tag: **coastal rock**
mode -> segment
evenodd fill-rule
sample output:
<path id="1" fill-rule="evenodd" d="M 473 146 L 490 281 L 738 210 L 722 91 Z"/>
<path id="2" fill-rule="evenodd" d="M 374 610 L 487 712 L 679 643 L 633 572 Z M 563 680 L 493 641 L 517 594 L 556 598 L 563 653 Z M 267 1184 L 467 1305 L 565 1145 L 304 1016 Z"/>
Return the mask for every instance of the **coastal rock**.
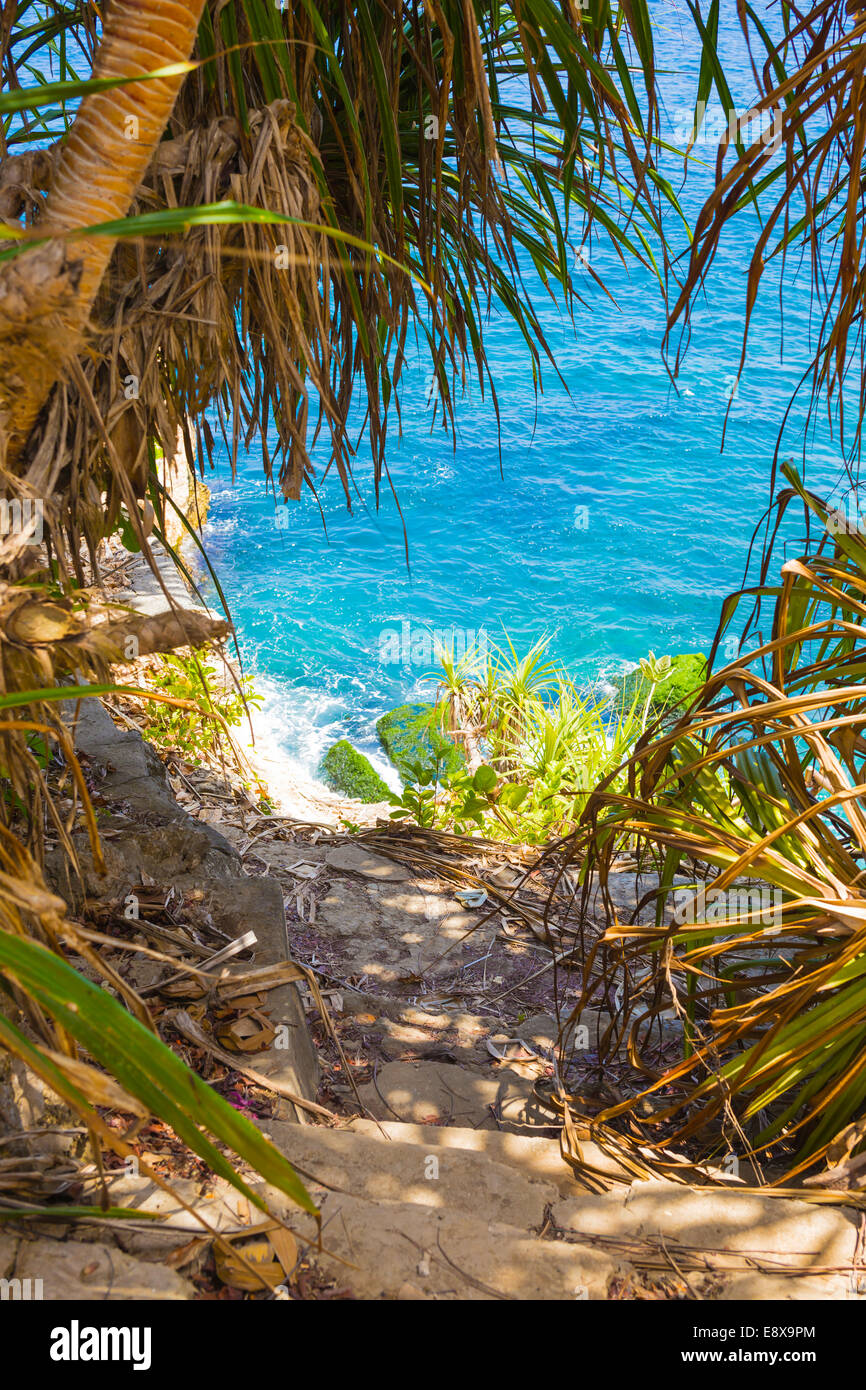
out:
<path id="1" fill-rule="evenodd" d="M 685 653 L 673 656 L 667 673 L 656 684 L 652 694 L 651 715 L 655 716 L 687 699 L 698 691 L 706 677 L 707 660 L 703 653 Z M 636 701 L 645 700 L 650 691 L 650 684 L 639 667 L 625 675 L 614 677 L 612 683 L 618 692 L 614 702 L 618 708 L 627 711 Z"/>
<path id="2" fill-rule="evenodd" d="M 381 717 L 376 724 L 377 734 L 385 752 L 405 783 L 412 781 L 414 776 L 411 765 L 415 763 L 425 767 L 433 764 L 438 756 L 441 770 L 449 774 L 456 773 L 465 762 L 462 752 L 438 728 L 435 721 L 436 707 L 431 703 L 402 704 Z"/>
<path id="3" fill-rule="evenodd" d="M 279 964 L 286 960 L 288 952 L 282 892 L 276 880 L 265 876 L 254 878 L 240 876 L 204 885 L 204 906 L 218 929 L 230 936 L 251 930 L 256 936 L 255 965 Z M 320 1068 L 297 985 L 291 980 L 269 991 L 265 1008 L 269 1021 L 278 1031 L 278 1039 L 267 1049 L 255 1053 L 254 1069 L 301 1097 L 315 1101 L 320 1077 Z M 275 1114 L 306 1122 L 306 1113 L 283 1097 L 274 1102 Z M 246 966 L 228 963 L 229 974 L 242 972 Z M 276 1046 L 284 1037 L 286 1046 Z"/>
<path id="4" fill-rule="evenodd" d="M 365 803 L 377 803 L 387 801 L 392 793 L 366 757 L 355 749 L 347 740 L 341 739 L 326 752 L 319 766 L 319 775 L 328 790 Z"/>
<path id="5" fill-rule="evenodd" d="M 108 801 L 119 803 L 142 815 L 155 815 L 164 820 L 183 822 L 188 819 L 171 792 L 163 765 L 153 747 L 135 730 L 119 729 L 98 699 L 85 699 L 76 704 L 69 702 L 63 708 L 64 717 L 73 728 L 75 750 L 89 761 L 98 793 Z"/>

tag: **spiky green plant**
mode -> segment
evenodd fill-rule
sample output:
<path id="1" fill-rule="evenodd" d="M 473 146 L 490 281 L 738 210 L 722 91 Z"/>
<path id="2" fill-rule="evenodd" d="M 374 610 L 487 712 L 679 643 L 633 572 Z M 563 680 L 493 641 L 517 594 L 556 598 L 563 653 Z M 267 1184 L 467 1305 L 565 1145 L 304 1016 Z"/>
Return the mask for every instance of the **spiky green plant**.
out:
<path id="1" fill-rule="evenodd" d="M 603 776 L 624 764 L 648 724 L 656 675 L 664 664 L 645 663 L 649 685 L 635 692 L 628 704 L 579 691 L 569 677 L 544 657 L 551 639 L 541 638 L 521 657 L 508 637 L 483 666 L 477 650 L 456 663 L 451 652 L 441 652 L 442 674 L 437 680 L 436 708 L 442 729 L 466 750 L 466 767 L 445 772 L 440 759 L 417 769 L 402 796 L 393 798 L 395 818 L 413 817 L 420 824 L 526 843 L 543 844 L 570 831 L 578 821 L 591 790 Z"/>

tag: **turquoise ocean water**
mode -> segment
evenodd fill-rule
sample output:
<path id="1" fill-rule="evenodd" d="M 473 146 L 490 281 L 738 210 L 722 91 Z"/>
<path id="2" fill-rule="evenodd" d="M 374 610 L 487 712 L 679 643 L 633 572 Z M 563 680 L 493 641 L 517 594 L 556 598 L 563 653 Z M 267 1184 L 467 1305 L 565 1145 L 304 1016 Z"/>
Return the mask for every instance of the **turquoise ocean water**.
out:
<path id="1" fill-rule="evenodd" d="M 739 361 L 748 244 L 733 232 L 716 258 L 704 301 L 694 313 L 692 340 L 677 392 L 671 388 L 660 354 L 664 317 L 657 287 L 641 267 L 622 268 L 605 244 L 593 248 L 591 260 L 617 301 L 613 305 L 585 273 L 576 325 L 539 289 L 543 323 L 566 386 L 549 371 L 538 399 L 517 330 L 495 313 L 488 327 L 488 348 L 500 398 L 501 436 L 490 404 L 472 390 L 459 405 L 457 449 L 440 429 L 430 434 L 429 368 L 420 357 L 404 376 L 402 439 L 392 433 L 389 464 L 408 532 L 411 569 L 406 568 L 401 518 L 387 490 L 376 512 L 370 468 L 361 451 L 355 473 L 363 501 L 348 515 L 338 478 L 329 476 L 320 492 L 328 535 L 312 495 L 278 511 L 267 493 L 255 447 L 232 483 L 226 459 L 218 455 L 205 543 L 226 592 L 246 665 L 266 699 L 260 730 L 308 772 L 314 772 L 324 748 L 345 735 L 380 763 L 373 724 L 378 715 L 403 700 L 424 695 L 431 631 L 454 633 L 458 644 L 482 633 L 492 645 L 508 633 L 519 649 L 548 632 L 552 654 L 583 681 L 631 667 L 651 647 L 657 654 L 709 648 L 723 596 L 740 585 L 753 530 L 767 503 L 769 476 L 779 424 L 809 357 L 809 276 L 790 267 L 785 286 L 785 354 L 780 362 L 778 296 L 767 282 L 721 452 L 723 422 Z M 698 56 L 687 18 L 673 3 L 655 5 L 665 108 L 671 131 L 694 103 Z M 754 95 L 747 56 L 730 2 L 722 5 L 725 62 L 736 100 L 747 110 Z M 833 483 L 842 471 L 841 451 L 824 424 L 809 441 L 806 455 L 811 481 Z M 714 148 L 703 144 L 680 197 L 692 217 L 710 185 Z M 803 452 L 803 410 L 793 415 L 783 456 Z M 683 161 L 668 167 L 679 187 Z"/>

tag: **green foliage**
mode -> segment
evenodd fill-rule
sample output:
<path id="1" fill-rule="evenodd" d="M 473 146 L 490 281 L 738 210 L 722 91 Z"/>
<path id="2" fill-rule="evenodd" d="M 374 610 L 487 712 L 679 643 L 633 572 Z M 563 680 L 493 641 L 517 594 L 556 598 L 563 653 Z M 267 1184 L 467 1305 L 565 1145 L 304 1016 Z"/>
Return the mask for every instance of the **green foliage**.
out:
<path id="1" fill-rule="evenodd" d="M 621 701 L 608 704 L 579 695 L 572 682 L 544 657 L 549 639 L 540 640 L 521 658 L 509 641 L 483 669 L 462 665 L 458 672 L 445 655 L 439 689 L 445 695 L 435 706 L 440 722 L 460 731 L 465 747 L 473 749 L 475 765 L 444 766 L 441 758 L 407 762 L 407 783 L 401 796 L 392 798 L 392 819 L 412 819 L 422 826 L 452 830 L 459 834 L 483 833 L 488 838 L 539 844 L 567 832 L 579 819 L 591 790 L 625 761 L 646 726 L 656 679 L 666 672 L 665 658 L 646 664 L 646 683 L 624 709 Z M 624 785 L 616 776 L 613 785 Z"/>
<path id="2" fill-rule="evenodd" d="M 405 783 L 413 781 L 415 767 L 419 764 L 425 767 L 437 763 L 449 776 L 457 773 L 464 761 L 463 754 L 441 730 L 437 705 L 430 703 L 406 703 L 384 715 L 377 721 L 376 728 L 382 747 Z"/>
<path id="3" fill-rule="evenodd" d="M 407 781 L 400 796 L 389 794 L 389 801 L 396 809 L 389 814 L 392 820 L 412 819 L 423 828 L 432 828 L 437 822 L 436 803 L 436 795 L 440 774 L 440 767 L 438 761 L 426 766 L 420 763 L 406 764 Z"/>
<path id="4" fill-rule="evenodd" d="M 199 712 L 175 708 L 167 704 L 154 704 L 151 708 L 145 736 L 164 749 L 180 751 L 192 763 L 199 764 L 201 752 L 215 752 L 220 740 L 220 723 L 213 715 L 218 714 L 230 728 L 240 725 L 249 706 L 261 706 L 261 697 L 254 695 L 249 678 L 242 678 L 241 687 L 214 688 L 215 668 L 198 658 L 175 654 L 167 654 L 159 658 L 159 666 L 153 682 L 156 689 L 171 697 L 195 702 L 199 707 Z"/>
<path id="5" fill-rule="evenodd" d="M 656 659 L 651 651 L 647 658 L 642 659 L 638 667 L 624 676 L 615 677 L 611 683 L 618 687 L 620 701 L 625 708 L 635 701 L 650 699 L 653 714 L 658 715 L 694 695 L 699 691 L 706 677 L 707 661 L 703 653 L 689 653 Z"/>
<path id="6" fill-rule="evenodd" d="M 389 800 L 391 793 L 389 787 L 380 777 L 366 757 L 353 747 L 348 740 L 342 739 L 333 745 L 324 756 L 319 767 L 319 776 L 331 791 L 365 803 L 377 803 Z"/>

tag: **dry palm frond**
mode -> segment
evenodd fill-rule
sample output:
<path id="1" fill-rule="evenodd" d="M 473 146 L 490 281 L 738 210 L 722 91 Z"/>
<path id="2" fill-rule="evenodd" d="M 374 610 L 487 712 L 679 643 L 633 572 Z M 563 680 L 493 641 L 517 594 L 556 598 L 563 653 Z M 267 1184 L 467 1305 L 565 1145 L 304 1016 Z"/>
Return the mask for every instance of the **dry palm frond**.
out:
<path id="1" fill-rule="evenodd" d="M 802 501 L 829 529 L 816 552 L 784 566 L 780 583 L 763 594 L 775 604 L 770 640 L 715 672 L 672 729 L 644 738 L 628 765 L 628 794 L 599 785 L 567 855 L 587 849 L 589 874 L 608 875 L 613 855 L 626 844 L 656 858 L 655 921 L 620 920 L 608 900 L 608 928 L 588 960 L 580 1008 L 621 981 L 621 1007 L 610 1029 L 610 1040 L 627 1039 L 630 1058 L 649 1082 L 639 1097 L 608 1108 L 597 1118 L 606 1123 L 625 1115 L 653 1147 L 699 1140 L 703 1154 L 734 1152 L 750 1162 L 771 1156 L 787 1165 L 789 1180 L 830 1153 L 838 1134 L 866 1112 L 866 893 L 866 817 L 866 646 L 866 547 L 860 532 L 837 529 L 832 515 L 786 464 L 790 488 L 778 505 Z M 671 1003 L 682 1020 L 686 1044 L 679 1062 L 655 1072 L 641 1057 L 643 1028 Z M 713 656 L 737 608 L 728 601 Z M 653 1096 L 651 1120 L 639 1106 Z"/>
<path id="2" fill-rule="evenodd" d="M 385 475 L 386 421 L 395 404 L 412 325 L 428 342 L 446 421 L 469 369 L 493 391 L 484 347 L 483 314 L 494 301 L 515 318 L 525 339 L 535 379 L 548 349 L 523 280 L 522 255 L 527 253 L 541 277 L 573 299 L 568 238 L 574 217 L 581 220 L 581 237 L 609 236 L 618 252 L 653 262 L 653 243 L 662 249 L 657 186 L 646 178 L 657 119 L 649 19 L 643 5 L 630 6 L 625 31 L 600 7 L 566 19 L 542 5 L 524 4 L 499 20 L 464 3 L 392 9 L 281 10 L 238 0 L 205 10 L 196 58 L 131 209 L 130 232 L 153 225 L 153 236 L 118 245 L 95 307 L 91 351 L 61 375 L 51 410 L 14 472 L 35 496 L 54 493 L 60 456 L 76 461 L 69 518 L 69 559 L 147 490 L 150 440 L 173 452 L 178 430 L 207 457 L 213 440 L 204 411 L 216 404 L 232 456 L 257 433 L 265 472 L 288 498 L 313 481 L 310 442 L 324 425 L 348 503 L 355 442 L 348 431 L 358 379 L 362 380 L 376 491 Z M 17 157 L 8 186 L 24 226 L 38 231 L 53 207 L 55 159 L 51 150 Z M 509 94 L 511 73 L 529 74 L 532 107 L 525 109 Z M 216 207 L 226 201 L 249 211 L 190 219 L 172 210 Z M 634 89 L 624 58 L 630 45 L 645 65 L 642 93 Z M 119 119 L 132 96 L 111 92 Z M 59 254 L 57 242 L 21 258 Z M 100 518 L 100 492 L 109 487 L 107 517 Z M 2 60 L 14 71 L 13 34 Z"/>

